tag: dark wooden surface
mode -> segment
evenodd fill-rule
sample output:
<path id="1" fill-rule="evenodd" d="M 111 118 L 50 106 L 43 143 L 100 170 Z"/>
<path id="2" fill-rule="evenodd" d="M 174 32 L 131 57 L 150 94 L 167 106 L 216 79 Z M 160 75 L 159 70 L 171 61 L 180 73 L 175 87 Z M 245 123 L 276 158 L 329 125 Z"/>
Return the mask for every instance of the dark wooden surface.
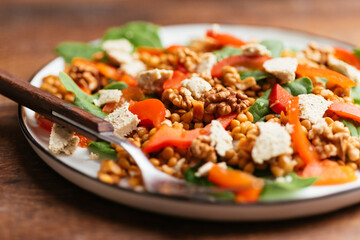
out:
<path id="1" fill-rule="evenodd" d="M 217 223 L 178 219 L 145 212 L 110 202 L 80 189 L 64 179 L 48 167 L 34 152 L 23 137 L 18 125 L 16 104 L 0 95 L 0 239 L 287 239 L 360 239 L 360 204 L 335 212 L 310 218 L 266 223 Z M 74 0 L 70 1 L 26 0 L 0 0 L 0 68 L 24 79 L 29 79 L 33 73 L 54 57 L 53 48 L 59 41 L 70 40 L 88 41 L 99 37 L 106 28 L 122 24 L 131 20 L 146 20 L 161 24 L 174 24 L 194 22 L 273 25 L 312 32 L 344 40 L 354 44 L 360 44 L 360 31 L 358 30 L 360 21 L 360 0 L 322 0 L 316 1 L 286 0 L 208 1 L 185 0 L 179 1 L 158 1 Z"/>

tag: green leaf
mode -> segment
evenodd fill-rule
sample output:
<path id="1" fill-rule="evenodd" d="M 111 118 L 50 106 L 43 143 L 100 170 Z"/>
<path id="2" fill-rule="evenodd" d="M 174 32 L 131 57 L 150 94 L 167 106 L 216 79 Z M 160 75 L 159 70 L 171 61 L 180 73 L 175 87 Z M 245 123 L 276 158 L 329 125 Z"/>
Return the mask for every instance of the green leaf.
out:
<path id="1" fill-rule="evenodd" d="M 244 79 L 248 77 L 254 77 L 256 81 L 262 80 L 267 78 L 271 75 L 263 71 L 246 71 L 248 72 L 244 72 L 240 73 L 241 80 L 242 79 Z"/>
<path id="2" fill-rule="evenodd" d="M 356 56 L 360 59 L 360 47 L 358 47 L 353 50 L 353 51 Z"/>
<path id="3" fill-rule="evenodd" d="M 200 186 L 208 187 L 211 186 L 215 186 L 214 184 L 209 181 L 208 180 L 206 177 L 196 177 L 195 174 L 197 171 L 199 167 L 199 165 L 196 166 L 191 168 L 189 168 L 187 169 L 184 174 L 184 177 L 187 182 L 190 182 Z"/>
<path id="4" fill-rule="evenodd" d="M 248 111 L 253 115 L 254 119 L 254 123 L 259 121 L 270 112 L 269 100 L 268 100 L 271 90 L 272 89 L 268 89 L 261 97 L 256 100 L 254 104 L 250 107 Z"/>
<path id="5" fill-rule="evenodd" d="M 111 89 L 115 89 L 122 90 L 128 87 L 128 85 L 126 83 L 122 82 L 113 82 L 111 83 L 105 87 L 103 88 L 107 90 Z"/>
<path id="6" fill-rule="evenodd" d="M 225 58 L 236 55 L 240 55 L 242 54 L 242 50 L 240 48 L 236 48 L 228 46 L 226 46 L 219 50 L 213 52 L 217 59 L 217 61 L 219 61 Z"/>
<path id="7" fill-rule="evenodd" d="M 101 47 L 98 45 L 85 43 L 77 42 L 62 42 L 64 43 L 60 43 L 55 49 L 55 52 L 59 55 L 63 57 L 66 62 L 67 63 L 71 63 L 74 57 L 75 58 L 76 57 L 88 59 L 92 59 L 93 55 L 97 52 L 102 51 Z"/>
<path id="8" fill-rule="evenodd" d="M 341 121 L 347 128 L 348 126 L 348 128 L 350 132 L 351 136 L 360 137 L 360 127 L 358 123 L 350 119 L 346 119 L 342 118 Z"/>
<path id="9" fill-rule="evenodd" d="M 118 27 L 111 28 L 107 30 L 103 38 L 103 41 L 110 40 L 120 39 L 124 38 L 133 44 L 134 47 L 143 46 L 159 48 L 162 48 L 162 44 L 159 35 L 158 30 L 159 32 L 159 27 L 153 24 L 146 22 L 137 21 L 135 22 L 131 22 L 125 25 Z"/>
<path id="10" fill-rule="evenodd" d="M 266 47 L 271 53 L 271 57 L 281 57 L 283 49 L 284 49 L 284 45 L 282 41 L 276 40 L 264 40 L 260 42 L 260 44 Z"/>
<path id="11" fill-rule="evenodd" d="M 360 86 L 356 86 L 352 88 L 351 87 L 350 97 L 354 99 L 354 103 L 356 104 L 360 104 Z"/>
<path id="12" fill-rule="evenodd" d="M 78 106 L 78 107 L 87 111 L 101 118 L 104 118 L 108 115 L 100 110 L 102 109 L 98 107 L 93 104 L 93 101 L 96 97 L 96 95 L 89 95 L 83 92 L 76 84 L 66 73 L 62 72 L 59 73 L 59 78 L 63 85 L 65 86 L 66 90 L 71 92 L 75 94 L 75 96 L 74 105 Z"/>
<path id="13" fill-rule="evenodd" d="M 272 89 L 268 89 L 261 97 L 256 100 L 254 104 L 250 107 L 249 112 L 252 113 L 252 114 L 254 118 L 254 122 L 262 121 L 265 116 L 271 112 L 271 110 L 269 104 L 269 98 L 268 100 L 271 90 Z M 301 78 L 289 83 L 284 84 L 281 86 L 288 91 L 288 92 L 294 96 L 297 96 L 301 94 L 308 94 L 312 92 L 313 88 L 312 82 L 309 78 L 305 77 L 306 78 Z"/>
<path id="14" fill-rule="evenodd" d="M 312 92 L 313 88 L 313 86 L 312 81 L 307 77 L 303 77 L 305 78 L 301 78 L 289 83 L 284 84 L 281 86 L 294 96 L 297 96 L 301 94 L 307 94 Z"/>
<path id="15" fill-rule="evenodd" d="M 109 143 L 105 142 L 90 142 L 88 145 L 89 148 L 88 148 L 90 152 L 95 152 L 93 153 L 99 154 L 101 159 L 112 159 L 115 161 L 117 161 L 116 153 L 115 149 L 111 147 Z"/>
<path id="16" fill-rule="evenodd" d="M 278 200 L 287 196 L 293 192 L 307 187 L 313 185 L 314 183 L 317 179 L 316 177 L 304 178 L 297 176 L 294 172 L 282 178 L 285 179 L 284 183 L 277 180 L 270 180 L 266 179 L 265 182 L 265 186 L 262 192 L 260 197 L 260 201 L 269 201 Z M 286 180 L 289 177 L 291 181 L 287 182 Z"/>

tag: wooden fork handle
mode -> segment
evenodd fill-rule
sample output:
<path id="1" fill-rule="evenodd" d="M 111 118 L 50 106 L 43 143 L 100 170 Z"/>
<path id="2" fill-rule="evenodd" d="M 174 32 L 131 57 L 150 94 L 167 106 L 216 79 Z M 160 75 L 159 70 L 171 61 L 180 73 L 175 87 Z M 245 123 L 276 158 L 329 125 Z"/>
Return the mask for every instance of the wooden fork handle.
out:
<path id="1" fill-rule="evenodd" d="M 13 100 L 18 103 L 31 109 L 52 121 L 59 123 L 87 137 L 94 139 L 93 135 L 89 135 L 87 132 L 77 128 L 71 124 L 57 117 L 52 114 L 54 111 L 62 115 L 71 120 L 81 124 L 81 125 L 98 133 L 105 132 L 112 132 L 113 128 L 112 124 L 106 121 L 59 98 L 39 88 L 33 86 L 27 82 L 19 79 L 5 72 L 0 70 L 0 94 Z"/>

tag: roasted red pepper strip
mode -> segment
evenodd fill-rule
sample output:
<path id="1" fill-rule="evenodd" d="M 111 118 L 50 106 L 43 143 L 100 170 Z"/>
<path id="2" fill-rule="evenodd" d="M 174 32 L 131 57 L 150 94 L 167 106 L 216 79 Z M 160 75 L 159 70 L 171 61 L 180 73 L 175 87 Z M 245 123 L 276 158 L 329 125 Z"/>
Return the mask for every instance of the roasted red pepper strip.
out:
<path id="1" fill-rule="evenodd" d="M 45 118 L 37 118 L 37 122 L 41 128 L 45 129 L 46 131 L 51 132 L 52 126 L 53 126 L 53 122 Z"/>
<path id="2" fill-rule="evenodd" d="M 245 203 L 257 202 L 261 193 L 264 184 L 263 180 L 243 171 L 230 169 L 226 169 L 215 164 L 209 171 L 208 180 L 213 183 L 221 187 L 237 188 L 235 187 L 245 188 L 236 192 L 236 196 L 235 201 Z"/>
<path id="3" fill-rule="evenodd" d="M 271 92 L 269 96 L 269 100 L 270 108 L 275 112 L 279 114 L 283 111 L 284 112 L 286 112 L 286 107 L 288 106 L 289 102 L 293 97 L 291 94 L 278 84 L 275 84 L 271 91 Z"/>
<path id="4" fill-rule="evenodd" d="M 336 103 L 332 103 L 328 109 L 329 110 L 333 112 L 342 117 L 349 118 L 355 121 L 360 122 L 360 108 L 352 104 L 340 102 L 334 102 Z"/>
<path id="5" fill-rule="evenodd" d="M 214 39 L 222 45 L 228 45 L 236 47 L 238 47 L 242 46 L 246 44 L 246 42 L 230 34 L 218 33 L 213 32 L 215 31 L 209 30 L 206 32 L 206 36 Z"/>
<path id="6" fill-rule="evenodd" d="M 140 53 L 147 53 L 151 55 L 160 55 L 164 53 L 164 49 L 159 48 L 147 47 L 137 47 L 136 51 Z"/>
<path id="7" fill-rule="evenodd" d="M 360 60 L 353 52 L 348 50 L 344 48 L 338 47 L 333 47 L 334 49 L 334 56 L 339 59 L 351 65 L 352 65 L 357 68 L 360 69 Z"/>
<path id="8" fill-rule="evenodd" d="M 147 153 L 158 151 L 167 146 L 184 147 L 190 147 L 192 140 L 196 138 L 200 135 L 210 134 L 210 124 L 203 128 L 199 128 L 191 130 L 178 129 L 170 127 L 166 125 L 161 126 L 150 139 L 143 149 L 144 152 Z M 237 115 L 237 113 L 231 113 L 231 114 L 221 117 L 217 119 L 222 125 L 225 129 Z"/>
<path id="9" fill-rule="evenodd" d="M 181 86 L 181 82 L 190 76 L 188 75 L 190 74 L 186 74 L 180 71 L 176 70 L 172 72 L 174 73 L 173 74 L 172 77 L 164 81 L 163 88 L 164 90 L 169 89 L 179 89 Z"/>
<path id="10" fill-rule="evenodd" d="M 234 55 L 236 56 L 231 56 L 227 58 L 221 60 L 221 61 L 214 65 L 211 71 L 211 75 L 214 77 L 221 77 L 222 75 L 222 70 L 224 66 L 243 66 L 249 68 L 251 68 L 262 69 L 263 63 L 267 60 L 271 59 L 270 57 L 260 56 L 252 56 L 238 55 Z"/>
<path id="11" fill-rule="evenodd" d="M 152 126 L 159 127 L 161 123 L 165 120 L 165 107 L 163 103 L 159 100 L 157 99 L 147 99 L 142 101 L 133 103 L 129 107 L 129 111 L 137 115 L 140 120 L 141 120 L 140 124 L 146 126 Z"/>
<path id="12" fill-rule="evenodd" d="M 298 64 L 296 72 L 296 74 L 303 76 L 312 77 L 312 78 L 317 77 L 325 78 L 330 82 L 345 88 L 348 87 L 353 87 L 357 84 L 347 77 L 339 73 L 329 69 L 323 68 L 318 68 L 305 65 L 301 64 Z"/>
<path id="13" fill-rule="evenodd" d="M 291 124 L 293 128 L 293 132 L 291 134 L 292 140 L 298 153 L 303 161 L 307 164 L 311 163 L 312 162 L 319 161 L 319 159 L 318 155 L 316 151 L 311 144 L 308 139 L 305 132 L 303 131 L 302 126 L 299 119 L 299 107 L 298 100 L 299 102 L 299 97 L 295 97 L 290 100 L 290 104 L 288 106 L 287 113 L 288 111 L 289 124 Z"/>

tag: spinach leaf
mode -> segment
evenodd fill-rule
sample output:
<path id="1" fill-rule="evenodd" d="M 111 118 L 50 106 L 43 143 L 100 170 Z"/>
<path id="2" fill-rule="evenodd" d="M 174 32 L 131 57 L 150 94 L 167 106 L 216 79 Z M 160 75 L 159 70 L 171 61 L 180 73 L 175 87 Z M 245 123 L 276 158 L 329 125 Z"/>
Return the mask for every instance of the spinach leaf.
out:
<path id="1" fill-rule="evenodd" d="M 64 42 L 60 44 L 55 48 L 55 52 L 59 55 L 63 57 L 66 62 L 67 63 L 71 63 L 72 59 L 76 57 L 88 59 L 92 59 L 93 55 L 97 52 L 102 51 L 101 47 L 99 46 L 100 45 L 77 42 Z"/>
<path id="2" fill-rule="evenodd" d="M 134 47 L 143 46 L 159 48 L 162 48 L 162 44 L 159 35 L 158 30 L 159 32 L 159 27 L 153 24 L 146 22 L 138 21 L 134 21 L 136 22 L 131 22 L 125 25 L 118 27 L 111 28 L 105 32 L 105 34 L 102 41 L 111 40 L 124 38 L 133 44 Z"/>
<path id="3" fill-rule="evenodd" d="M 307 77 L 303 77 L 305 78 L 301 78 L 289 83 L 283 84 L 282 87 L 288 91 L 288 92 L 294 96 L 297 96 L 301 94 L 306 94 L 311 93 L 313 89 L 313 85 L 311 80 Z"/>
<path id="4" fill-rule="evenodd" d="M 241 80 L 242 79 L 244 79 L 248 77 L 254 77 L 256 81 L 265 79 L 269 77 L 271 75 L 263 71 L 246 71 L 248 72 L 244 72 L 240 73 Z"/>
<path id="5" fill-rule="evenodd" d="M 215 186 L 214 184 L 209 181 L 208 180 L 206 177 L 196 177 L 195 174 L 197 171 L 199 167 L 199 165 L 196 166 L 188 169 L 187 169 L 184 174 L 184 177 L 187 182 L 190 182 L 200 186 L 208 187 L 211 186 Z"/>
<path id="6" fill-rule="evenodd" d="M 341 122 L 349 129 L 351 136 L 354 136 L 359 138 L 360 136 L 360 127 L 358 123 L 350 119 L 347 119 L 341 118 Z"/>
<path id="7" fill-rule="evenodd" d="M 112 159 L 115 161 L 117 161 L 116 153 L 115 149 L 111 147 L 109 143 L 105 142 L 90 142 L 88 145 L 90 153 L 91 152 L 95 152 L 93 153 L 99 154 L 101 159 Z"/>
<path id="8" fill-rule="evenodd" d="M 272 89 L 268 89 L 261 97 L 256 100 L 254 104 L 250 107 L 248 111 L 253 115 L 254 121 L 254 122 L 258 122 L 259 121 L 270 112 L 269 100 L 268 100 L 271 90 Z"/>
<path id="9" fill-rule="evenodd" d="M 271 57 L 281 57 L 283 49 L 284 49 L 284 45 L 282 41 L 274 40 L 264 40 L 260 42 L 260 44 L 266 47 L 271 53 Z"/>
<path id="10" fill-rule="evenodd" d="M 281 182 L 277 180 L 272 180 L 266 179 L 265 182 L 265 186 L 262 192 L 260 197 L 260 201 L 265 201 L 280 200 L 278 199 L 284 197 L 290 193 L 312 185 L 318 179 L 315 177 L 303 178 L 298 176 L 293 172 L 286 176 L 282 178 L 286 180 L 283 182 Z M 287 178 L 291 179 L 289 180 L 291 181 L 286 181 Z"/>
<path id="11" fill-rule="evenodd" d="M 218 61 L 219 61 L 223 59 L 231 56 L 238 55 L 242 54 L 242 50 L 239 48 L 238 48 L 227 46 L 228 47 L 223 47 L 222 49 L 215 51 L 212 53 L 216 56 L 217 60 Z"/>
<path id="12" fill-rule="evenodd" d="M 59 78 L 63 85 L 65 86 L 66 90 L 71 92 L 75 94 L 75 96 L 74 105 L 75 105 L 101 118 L 104 118 L 108 115 L 100 110 L 102 109 L 98 107 L 93 104 L 93 101 L 96 97 L 96 95 L 89 95 L 83 92 L 76 84 L 66 73 L 62 72 L 59 73 Z"/>
<path id="13" fill-rule="evenodd" d="M 356 86 L 352 88 L 351 87 L 350 96 L 350 97 L 354 99 L 354 103 L 356 104 L 360 104 L 360 86 Z"/>
<path id="14" fill-rule="evenodd" d="M 122 90 L 128 87 L 128 85 L 126 83 L 122 82 L 113 82 L 111 83 L 105 87 L 103 88 L 107 90 L 111 89 L 115 89 Z"/>
<path id="15" fill-rule="evenodd" d="M 252 113 L 252 114 L 254 118 L 254 122 L 262 121 L 262 120 L 265 116 L 271 112 L 271 110 L 269 104 L 269 98 L 268 100 L 271 90 L 272 89 L 268 89 L 261 97 L 257 99 L 253 105 L 249 108 L 249 112 Z M 295 80 L 295 81 L 288 83 L 282 85 L 288 92 L 294 96 L 297 96 L 301 94 L 307 94 L 312 92 L 313 88 L 313 87 L 312 83 L 310 79 L 306 77 Z"/>

